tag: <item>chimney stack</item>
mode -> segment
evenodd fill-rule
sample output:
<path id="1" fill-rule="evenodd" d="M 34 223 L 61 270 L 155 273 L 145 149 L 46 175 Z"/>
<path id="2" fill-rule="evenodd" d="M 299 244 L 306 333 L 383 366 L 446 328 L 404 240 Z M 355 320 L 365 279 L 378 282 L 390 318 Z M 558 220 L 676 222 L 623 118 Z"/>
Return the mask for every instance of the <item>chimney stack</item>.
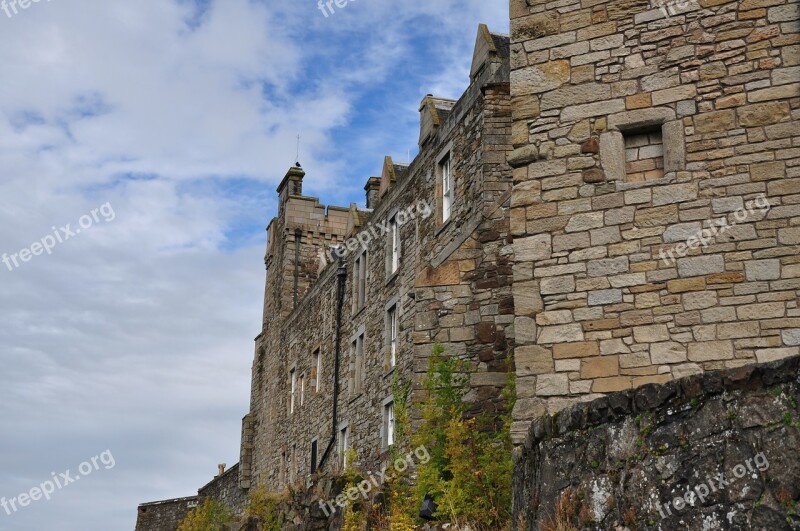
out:
<path id="1" fill-rule="evenodd" d="M 367 182 L 365 186 L 366 196 L 366 209 L 376 209 L 379 199 L 379 193 L 381 181 L 380 177 L 370 177 Z"/>
<path id="2" fill-rule="evenodd" d="M 218 473 L 217 477 L 219 477 L 223 475 L 225 471 L 226 467 L 226 464 L 224 463 L 220 463 L 222 464 L 218 464 Z"/>

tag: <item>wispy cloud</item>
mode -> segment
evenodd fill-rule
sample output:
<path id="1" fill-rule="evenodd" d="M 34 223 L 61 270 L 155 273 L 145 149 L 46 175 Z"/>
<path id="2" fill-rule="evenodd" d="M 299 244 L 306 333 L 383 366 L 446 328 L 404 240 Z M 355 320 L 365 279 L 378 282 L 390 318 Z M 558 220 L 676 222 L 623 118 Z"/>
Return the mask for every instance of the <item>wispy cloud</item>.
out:
<path id="1" fill-rule="evenodd" d="M 113 452 L 117 466 L 60 492 L 58 497 L 10 517 L 0 514 L 0 528 L 9 531 L 36 529 L 133 529 L 137 502 L 188 495 L 215 475 L 217 462 L 237 462 L 241 418 L 248 409 L 252 338 L 259 332 L 264 274 L 264 228 L 276 210 L 275 188 L 294 158 L 297 133 L 302 135 L 301 159 L 308 173 L 305 190 L 329 203 L 363 202 L 363 181 L 379 171 L 385 153 L 402 159 L 416 148 L 418 102 L 428 91 L 455 98 L 466 86 L 474 36 L 479 21 L 503 32 L 507 26 L 507 1 L 483 0 L 388 3 L 365 0 L 326 20 L 313 3 L 227 0 L 140 2 L 88 0 L 43 2 L 11 19 L 0 13 L 0 28 L 5 44 L 0 53 L 0 253 L 16 251 L 105 202 L 112 203 L 117 217 L 13 272 L 0 269 L 0 397 L 5 405 L 0 415 L 0 496 L 11 496 L 107 447 Z"/>

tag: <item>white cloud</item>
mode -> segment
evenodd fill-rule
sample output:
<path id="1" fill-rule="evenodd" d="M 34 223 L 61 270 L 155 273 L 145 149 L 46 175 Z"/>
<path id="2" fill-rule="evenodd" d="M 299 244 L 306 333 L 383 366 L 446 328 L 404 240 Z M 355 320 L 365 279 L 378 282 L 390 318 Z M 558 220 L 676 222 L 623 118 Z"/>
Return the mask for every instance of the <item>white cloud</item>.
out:
<path id="1" fill-rule="evenodd" d="M 0 497 L 10 498 L 108 448 L 116 456 L 116 468 L 100 472 L 8 518 L 0 509 L 0 528 L 6 531 L 39 530 L 132 529 L 138 502 L 192 494 L 215 474 L 217 462 L 237 462 L 241 418 L 247 411 L 254 335 L 259 332 L 264 275 L 264 228 L 275 211 L 275 187 L 295 157 L 295 136 L 302 131 L 302 159 L 308 172 L 307 189 L 343 199 L 360 198 L 365 175 L 348 173 L 355 158 L 379 168 L 384 152 L 402 152 L 416 140 L 416 105 L 424 92 L 443 90 L 453 97 L 466 86 L 472 42 L 478 21 L 508 25 L 505 2 L 443 1 L 391 4 L 364 0 L 325 20 L 312 2 L 267 3 L 244 0 L 215 0 L 202 12 L 188 1 L 126 2 L 119 0 L 37 2 L 11 19 L 0 12 L 0 139 L 0 253 L 12 254 L 106 202 L 112 203 L 117 218 L 98 224 L 11 272 L 0 262 L 0 396 L 5 407 L 0 412 Z M 411 90 L 391 92 L 396 77 L 412 78 Z M 435 46 L 436 62 L 418 54 L 426 45 Z M 351 130 L 355 119 L 370 122 Z M 437 33 L 419 34 L 420 27 Z"/>

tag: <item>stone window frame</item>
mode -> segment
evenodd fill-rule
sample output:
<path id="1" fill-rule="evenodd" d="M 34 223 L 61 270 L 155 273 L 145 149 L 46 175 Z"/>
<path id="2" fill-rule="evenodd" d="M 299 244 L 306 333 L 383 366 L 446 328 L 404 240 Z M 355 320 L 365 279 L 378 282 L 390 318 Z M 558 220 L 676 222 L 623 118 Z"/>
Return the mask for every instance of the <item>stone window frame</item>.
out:
<path id="1" fill-rule="evenodd" d="M 353 263 L 353 315 L 358 314 L 366 307 L 368 288 L 368 284 L 367 280 L 368 274 L 368 265 L 367 250 L 363 249 L 355 257 Z"/>
<path id="2" fill-rule="evenodd" d="M 287 451 L 286 447 L 284 446 L 281 453 L 280 457 L 279 478 L 280 483 L 285 484 L 288 478 Z"/>
<path id="3" fill-rule="evenodd" d="M 397 358 L 399 353 L 400 311 L 400 298 L 397 294 L 387 302 L 384 307 L 384 349 L 385 347 L 384 363 L 385 371 L 387 375 L 393 372 L 397 364 Z M 395 311 L 396 333 L 396 346 L 394 363 L 392 363 L 391 342 L 391 324 L 389 316 L 389 312 L 394 307 Z"/>
<path id="4" fill-rule="evenodd" d="M 381 426 L 381 444 L 383 450 L 387 450 L 394 444 L 396 437 L 396 413 L 394 410 L 395 401 L 393 396 L 391 395 L 382 401 L 380 414 L 382 419 Z M 388 414 L 390 405 L 391 406 L 394 420 L 392 432 L 393 436 L 393 440 L 392 444 L 389 444 L 388 439 L 389 431 Z"/>
<path id="5" fill-rule="evenodd" d="M 388 213 L 387 218 L 390 229 L 386 239 L 385 268 L 385 275 L 387 284 L 393 280 L 400 272 L 402 264 L 402 238 L 400 234 L 400 226 L 397 222 L 397 215 L 400 210 L 399 207 L 393 207 Z M 397 243 L 397 266 L 395 270 L 394 266 L 394 258 L 395 244 L 392 233 L 392 227 L 396 227 Z"/>
<path id="6" fill-rule="evenodd" d="M 298 458 L 297 454 L 298 452 L 296 443 L 294 443 L 291 448 L 290 457 L 289 467 L 290 473 L 289 478 L 289 482 L 293 483 L 297 480 L 299 468 L 298 467 Z"/>
<path id="7" fill-rule="evenodd" d="M 295 396 L 297 384 L 297 378 L 298 374 L 297 369 L 297 365 L 295 362 L 289 369 L 288 381 L 289 387 L 289 400 L 288 409 L 289 415 L 293 415 L 296 410 L 296 405 Z"/>
<path id="8" fill-rule="evenodd" d="M 456 184 L 456 178 L 454 174 L 453 141 L 449 141 L 439 152 L 434 159 L 435 163 L 435 178 L 436 214 L 437 227 L 436 234 L 443 230 L 450 222 L 453 218 L 456 196 L 455 192 Z M 445 220 L 444 217 L 444 204 L 443 181 L 442 162 L 449 157 L 450 165 L 450 174 L 451 187 L 450 192 L 451 200 L 449 217 Z"/>
<path id="9" fill-rule="evenodd" d="M 599 136 L 600 162 L 607 182 L 615 182 L 616 191 L 620 191 L 657 186 L 674 182 L 678 171 L 686 171 L 686 161 L 684 129 L 682 120 L 677 118 L 675 110 L 668 107 L 656 107 L 622 112 L 608 116 L 608 129 Z M 624 136 L 629 134 L 658 128 L 661 130 L 664 153 L 664 177 L 650 181 L 638 182 L 627 182 Z"/>
<path id="10" fill-rule="evenodd" d="M 319 457 L 319 452 L 318 454 L 319 446 L 319 438 L 315 436 L 311 441 L 309 449 L 310 467 L 310 474 L 313 475 L 317 470 L 317 461 Z"/>
<path id="11" fill-rule="evenodd" d="M 339 454 L 340 463 L 343 469 L 347 468 L 346 453 L 349 449 L 349 442 L 351 434 L 348 421 L 342 421 L 337 428 L 337 450 Z"/>
<path id="12" fill-rule="evenodd" d="M 355 333 L 351 338 L 351 371 L 350 382 L 352 383 L 350 393 L 353 400 L 363 393 L 363 387 L 366 377 L 366 328 L 364 324 L 361 324 Z M 360 353 L 359 350 L 359 339 L 360 341 Z"/>
<path id="13" fill-rule="evenodd" d="M 321 392 L 321 384 L 322 364 L 323 360 L 322 355 L 322 348 L 320 344 L 314 349 L 312 351 L 312 357 L 311 378 L 314 383 L 314 393 L 317 394 Z"/>
<path id="14" fill-rule="evenodd" d="M 305 371 L 300 373 L 299 380 L 299 404 L 298 408 L 302 408 L 305 402 L 306 378 L 307 375 Z"/>

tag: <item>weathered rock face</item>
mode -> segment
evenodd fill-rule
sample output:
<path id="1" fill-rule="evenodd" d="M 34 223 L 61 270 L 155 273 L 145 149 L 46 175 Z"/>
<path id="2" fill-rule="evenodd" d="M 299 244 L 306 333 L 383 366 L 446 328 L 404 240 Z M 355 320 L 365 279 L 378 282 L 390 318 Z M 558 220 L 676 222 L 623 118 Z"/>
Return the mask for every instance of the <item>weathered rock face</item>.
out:
<path id="1" fill-rule="evenodd" d="M 800 149 L 800 59 L 798 41 L 800 11 L 795 0 L 562 0 L 511 0 L 512 165 L 514 169 L 511 222 L 516 258 L 514 277 L 517 349 L 536 346 L 536 362 L 517 374 L 520 397 L 514 416 L 517 441 L 534 415 L 554 412 L 582 400 L 650 383 L 661 383 L 704 371 L 721 370 L 800 354 L 800 246 Z M 534 306 L 531 290 L 541 295 Z"/>
<path id="2" fill-rule="evenodd" d="M 559 522 L 586 529 L 633 529 L 674 530 L 747 529 L 782 530 L 800 529 L 800 422 L 800 358 L 796 357 L 775 362 L 692 376 L 663 384 L 651 384 L 580 404 L 533 422 L 524 445 L 515 451 L 514 509 L 516 528 L 535 530 Z"/>

